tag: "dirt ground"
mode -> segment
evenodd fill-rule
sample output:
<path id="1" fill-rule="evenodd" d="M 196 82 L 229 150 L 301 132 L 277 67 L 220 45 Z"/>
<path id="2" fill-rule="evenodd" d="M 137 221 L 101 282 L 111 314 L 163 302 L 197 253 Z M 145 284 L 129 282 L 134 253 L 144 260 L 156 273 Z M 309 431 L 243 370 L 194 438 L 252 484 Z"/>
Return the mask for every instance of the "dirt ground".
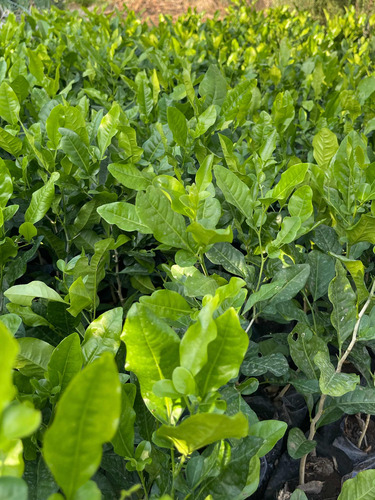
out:
<path id="1" fill-rule="evenodd" d="M 212 16 L 217 10 L 223 15 L 228 4 L 228 0 L 143 0 L 116 0 L 116 3 L 119 8 L 125 3 L 128 8 L 135 11 L 141 15 L 144 20 L 148 19 L 154 23 L 158 23 L 158 18 L 160 13 L 171 15 L 175 20 L 180 15 L 186 12 L 189 7 L 196 8 L 199 12 L 204 11 L 208 16 Z M 269 7 L 273 0 L 258 0 L 256 6 L 259 9 Z"/>

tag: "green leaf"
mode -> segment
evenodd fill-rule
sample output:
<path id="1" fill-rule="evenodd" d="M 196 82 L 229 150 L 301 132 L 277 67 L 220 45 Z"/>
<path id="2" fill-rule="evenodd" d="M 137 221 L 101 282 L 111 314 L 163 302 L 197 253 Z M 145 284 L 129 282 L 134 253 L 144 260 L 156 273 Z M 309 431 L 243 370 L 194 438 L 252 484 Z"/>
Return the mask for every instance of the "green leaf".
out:
<path id="1" fill-rule="evenodd" d="M 371 215 L 367 214 L 362 214 L 358 222 L 353 226 L 345 231 L 350 244 L 355 244 L 364 241 L 375 245 L 375 217 Z"/>
<path id="2" fill-rule="evenodd" d="M 37 430 L 41 423 L 41 413 L 30 406 L 26 403 L 18 403 L 18 402 L 8 406 L 4 411 L 2 415 L 2 419 L 0 429 L 1 435 L 6 437 L 7 440 L 13 440 L 29 436 Z"/>
<path id="3" fill-rule="evenodd" d="M 180 343 L 180 358 L 181 366 L 189 370 L 192 374 L 194 376 L 206 365 L 208 357 L 208 345 L 217 337 L 217 326 L 212 317 L 215 306 L 212 301 L 204 306 L 198 314 L 197 321 L 188 328 Z"/>
<path id="4" fill-rule="evenodd" d="M 287 170 L 282 173 L 279 181 L 275 187 L 266 193 L 265 197 L 261 199 L 262 203 L 264 201 L 268 204 L 273 202 L 277 200 L 283 204 L 296 186 L 304 181 L 307 172 L 310 164 L 299 163 L 289 167 Z"/>
<path id="5" fill-rule="evenodd" d="M 115 356 L 120 346 L 120 339 L 122 328 L 123 316 L 123 312 L 122 308 L 118 307 L 109 310 L 102 314 L 91 323 L 86 330 L 82 346 L 82 351 L 84 358 L 86 364 L 90 363 L 99 357 L 105 352 L 108 352 Z"/>
<path id="6" fill-rule="evenodd" d="M 50 208 L 54 199 L 55 195 L 55 184 L 58 180 L 60 178 L 60 174 L 57 172 L 53 172 L 50 178 L 44 186 L 33 192 L 30 204 L 25 213 L 25 222 L 29 222 L 34 224 L 42 219 L 46 214 Z"/>
<path id="7" fill-rule="evenodd" d="M 372 387 L 365 387 L 358 386 L 351 392 L 349 392 L 340 397 L 335 400 L 337 405 L 343 412 L 352 415 L 361 412 L 369 414 L 375 414 L 375 389 Z"/>
<path id="8" fill-rule="evenodd" d="M 241 367 L 241 373 L 247 376 L 259 376 L 269 372 L 273 373 L 275 376 L 280 377 L 286 374 L 289 370 L 289 366 L 288 362 L 284 356 L 280 353 L 273 353 L 269 355 L 264 355 L 260 356 L 256 353 L 252 354 L 254 355 L 249 356 L 247 355 Z"/>
<path id="9" fill-rule="evenodd" d="M 288 427 L 286 423 L 274 420 L 264 420 L 254 424 L 250 426 L 249 431 L 249 435 L 262 438 L 264 441 L 260 449 L 258 450 L 257 455 L 260 458 L 268 453 L 284 435 Z"/>
<path id="10" fill-rule="evenodd" d="M 302 186 L 295 191 L 290 198 L 288 204 L 288 208 L 289 212 L 292 217 L 298 217 L 302 223 L 306 221 L 313 213 L 313 207 L 312 202 L 313 192 L 310 186 Z"/>
<path id="11" fill-rule="evenodd" d="M 147 225 L 152 231 L 155 238 L 162 243 L 179 248 L 183 248 L 187 250 L 192 250 L 188 241 L 188 235 L 186 231 L 186 224 L 183 216 L 173 211 L 169 201 L 160 189 L 153 186 L 149 186 L 146 193 L 138 192 L 136 203 L 137 212 L 143 224 Z"/>
<path id="12" fill-rule="evenodd" d="M 2 128 L 0 126 L 0 147 L 9 153 L 17 157 L 18 157 L 22 149 L 23 144 L 20 138 L 11 134 Z"/>
<path id="13" fill-rule="evenodd" d="M 26 337 L 18 339 L 20 349 L 14 366 L 24 375 L 31 378 L 43 378 L 44 374 L 47 370 L 49 361 L 54 350 L 53 346 L 37 338 Z"/>
<path id="14" fill-rule="evenodd" d="M 195 377 L 203 398 L 208 393 L 217 390 L 231 379 L 237 376 L 248 346 L 249 341 L 246 332 L 241 328 L 239 320 L 234 308 L 230 308 L 223 314 L 214 320 L 216 325 L 217 333 L 216 337 L 208 344 L 207 351 L 207 362 Z"/>
<path id="15" fill-rule="evenodd" d="M 67 310 L 72 316 L 76 317 L 83 310 L 89 308 L 92 303 L 92 297 L 83 280 L 80 275 L 72 284 L 69 288 L 69 300 L 70 306 Z"/>
<path id="16" fill-rule="evenodd" d="M 239 439 L 246 436 L 248 432 L 248 423 L 247 419 L 241 412 L 231 417 L 225 415 L 215 414 L 198 414 L 187 417 L 182 423 L 177 426 L 172 426 L 162 425 L 155 433 L 158 438 L 162 438 L 170 440 L 176 447 L 179 452 L 185 456 L 189 455 L 194 451 L 220 440 L 230 438 L 235 438 Z"/>
<path id="17" fill-rule="evenodd" d="M 308 498 L 304 492 L 304 491 L 300 489 L 295 489 L 293 493 L 290 498 L 290 500 L 308 500 Z"/>
<path id="18" fill-rule="evenodd" d="M 297 428 L 293 428 L 289 431 L 287 444 L 288 452 L 291 458 L 295 459 L 299 459 L 306 455 L 315 449 L 316 445 L 316 441 L 311 440 L 307 440 L 304 434 L 301 429 Z"/>
<path id="19" fill-rule="evenodd" d="M 231 243 L 233 239 L 233 234 L 231 225 L 224 229 L 208 229 L 203 226 L 198 222 L 193 222 L 187 227 L 187 231 L 192 234 L 195 241 L 201 246 L 207 246 L 215 243 L 222 242 L 227 242 Z"/>
<path id="20" fill-rule="evenodd" d="M 325 352 L 320 352 L 314 356 L 314 361 L 320 370 L 319 386 L 322 393 L 334 397 L 339 397 L 354 390 L 360 381 L 360 377 L 358 375 L 345 373 L 337 373 L 329 358 L 329 353 Z"/>
<path id="21" fill-rule="evenodd" d="M 256 304 L 260 302 L 265 301 L 270 299 L 280 292 L 286 282 L 280 280 L 279 281 L 275 281 L 271 283 L 263 284 L 258 291 L 251 294 L 244 308 L 243 313 L 245 313 L 249 310 Z"/>
<path id="22" fill-rule="evenodd" d="M 134 424 L 136 416 L 136 413 L 133 408 L 136 395 L 136 387 L 134 384 L 126 383 L 121 383 L 121 412 L 120 419 L 116 434 L 114 436 L 111 441 L 113 445 L 115 453 L 123 457 L 133 457 L 134 453 Z"/>
<path id="23" fill-rule="evenodd" d="M 186 146 L 188 130 L 187 121 L 184 115 L 177 108 L 173 107 L 168 107 L 167 112 L 168 125 L 173 135 L 173 139 L 178 145 L 184 147 Z"/>
<path id="24" fill-rule="evenodd" d="M 217 184 L 223 193 L 227 201 L 234 206 L 247 218 L 251 219 L 254 205 L 251 192 L 247 185 L 237 177 L 237 175 L 226 168 L 217 164 L 214 169 Z"/>
<path id="25" fill-rule="evenodd" d="M 130 189 L 141 190 L 146 190 L 151 183 L 151 182 L 139 168 L 132 164 L 127 164 L 113 163 L 108 166 L 108 170 L 111 174 L 116 179 L 122 184 L 126 187 Z"/>
<path id="26" fill-rule="evenodd" d="M 0 500 L 28 500 L 28 490 L 26 482 L 23 479 L 15 477 L 6 476 L 4 477 L 0 477 Z"/>
<path id="27" fill-rule="evenodd" d="M 5 165 L 1 160 L 0 162 L 0 208 L 4 208 L 13 194 L 13 182 L 8 170 Z"/>
<path id="28" fill-rule="evenodd" d="M 371 469 L 360 472 L 353 478 L 346 480 L 343 485 L 338 500 L 373 500 L 375 493 L 375 470 Z"/>
<path id="29" fill-rule="evenodd" d="M 227 92 L 227 83 L 220 70 L 215 65 L 210 65 L 204 77 L 199 86 L 199 92 L 200 96 L 204 97 L 204 106 L 208 107 L 211 105 L 216 105 L 221 106 L 224 102 Z"/>
<path id="30" fill-rule="evenodd" d="M 148 308 L 158 317 L 167 319 L 176 320 L 193 312 L 187 301 L 178 293 L 174 291 L 165 289 L 156 291 L 150 296 L 143 296 L 139 298 L 140 303 Z"/>
<path id="31" fill-rule="evenodd" d="M 307 264 L 296 264 L 282 269 L 274 275 L 272 283 L 278 283 L 282 282 L 283 284 L 280 290 L 270 301 L 264 311 L 265 312 L 274 310 L 274 306 L 279 303 L 288 301 L 294 297 L 306 284 L 310 271 L 310 266 Z"/>
<path id="32" fill-rule="evenodd" d="M 148 307 L 140 304 L 134 304 L 128 312 L 121 338 L 125 343 L 127 349 L 126 364 L 126 369 L 133 372 L 137 377 L 140 383 L 143 400 L 150 411 L 162 421 L 168 421 L 168 414 L 172 409 L 171 403 L 167 398 L 163 400 L 153 394 L 153 387 L 156 382 L 165 379 L 171 379 L 174 368 L 178 365 L 179 356 L 178 352 L 180 341 L 177 335 L 167 324 L 152 313 Z"/>
<path id="33" fill-rule="evenodd" d="M 1 346 L 0 355 L 0 414 L 12 399 L 15 393 L 15 389 L 12 382 L 13 376 L 13 368 L 19 348 L 17 342 L 13 337 L 11 333 L 5 325 L 0 320 L 0 342 Z"/>
<path id="34" fill-rule="evenodd" d="M 110 224 L 116 224 L 121 229 L 129 232 L 134 231 L 138 231 L 144 234 L 148 234 L 152 233 L 149 227 L 144 224 L 141 220 L 134 205 L 126 202 L 115 202 L 100 206 L 97 210 L 98 214 L 107 222 Z"/>
<path id="35" fill-rule="evenodd" d="M 106 150 L 109 146 L 118 129 L 120 113 L 121 109 L 118 103 L 114 102 L 110 110 L 102 119 L 99 126 L 97 134 L 97 140 L 101 155 L 102 158 Z"/>
<path id="36" fill-rule="evenodd" d="M 318 250 L 312 250 L 307 257 L 307 261 L 310 266 L 311 271 L 307 281 L 307 285 L 315 302 L 316 301 L 328 293 L 328 287 L 335 274 L 334 260 L 329 256 Z"/>
<path id="37" fill-rule="evenodd" d="M 34 225 L 29 222 L 25 222 L 19 226 L 19 234 L 21 235 L 29 242 L 31 241 L 33 237 L 37 235 L 37 230 Z"/>
<path id="38" fill-rule="evenodd" d="M 48 364 L 47 371 L 47 377 L 53 387 L 60 386 L 62 393 L 66 388 L 75 375 L 81 371 L 83 362 L 83 358 L 81 349 L 80 338 L 77 333 L 73 333 L 64 339 L 63 339 L 53 351 Z"/>
<path id="39" fill-rule="evenodd" d="M 323 128 L 314 136 L 313 143 L 313 154 L 316 161 L 321 168 L 326 168 L 337 151 L 338 149 L 338 143 L 336 135 L 331 131 L 327 128 Z"/>
<path id="40" fill-rule="evenodd" d="M 186 395 L 195 395 L 196 391 L 196 384 L 195 380 L 190 371 L 183 367 L 176 367 L 172 375 L 172 380 L 174 388 L 181 394 Z"/>
<path id="41" fill-rule="evenodd" d="M 20 104 L 16 95 L 12 88 L 4 81 L 0 86 L 0 117 L 7 122 L 13 125 L 17 124 L 18 120 L 19 120 Z"/>
<path id="42" fill-rule="evenodd" d="M 295 115 L 294 105 L 292 96 L 288 89 L 284 92 L 280 92 L 276 97 L 273 104 L 272 109 L 272 116 L 274 120 L 276 128 L 279 134 L 283 134 L 287 129 L 293 120 Z"/>
<path id="43" fill-rule="evenodd" d="M 198 116 L 196 126 L 194 130 L 190 132 L 193 138 L 197 138 L 204 134 L 216 121 L 217 115 L 216 109 L 214 105 L 210 105 L 204 112 Z"/>
<path id="44" fill-rule="evenodd" d="M 57 482 L 64 492 L 68 500 L 72 499 L 77 490 L 89 480 L 99 467 L 101 459 L 103 443 L 110 441 L 114 435 L 117 427 L 120 414 L 120 383 L 116 367 L 112 356 L 104 354 L 101 358 L 89 365 L 74 378 L 71 382 L 58 403 L 54 420 L 44 435 L 43 455 Z"/>
<path id="45" fill-rule="evenodd" d="M 51 300 L 55 301 L 64 302 L 63 300 L 57 292 L 49 287 L 44 283 L 40 281 L 33 281 L 26 285 L 16 285 L 9 288 L 4 294 L 10 301 L 16 304 L 26 306 L 31 306 L 33 299 L 37 298 L 42 298 L 47 300 Z"/>
<path id="46" fill-rule="evenodd" d="M 88 481 L 76 491 L 72 499 L 73 500 L 87 500 L 88 498 L 91 500 L 100 500 L 102 499 L 102 495 L 101 491 L 95 481 L 91 480 L 89 481 Z"/>
<path id="47" fill-rule="evenodd" d="M 299 370 L 303 372 L 309 380 L 318 379 L 318 373 L 314 361 L 315 356 L 319 351 L 328 354 L 328 348 L 326 342 L 315 334 L 305 325 L 298 323 L 291 333 L 288 336 L 288 342 L 291 356 L 293 361 L 299 369 Z"/>
<path id="48" fill-rule="evenodd" d="M 60 143 L 60 147 L 67 156 L 72 163 L 83 170 L 86 174 L 90 174 L 90 154 L 89 150 L 87 146 L 82 140 L 79 135 L 75 132 L 66 128 L 61 127 L 58 130 L 62 137 Z"/>
<path id="49" fill-rule="evenodd" d="M 330 282 L 328 293 L 329 299 L 333 306 L 333 310 L 331 314 L 331 321 L 337 333 L 338 342 L 340 349 L 347 338 L 352 334 L 356 321 L 357 315 L 356 296 L 346 275 L 345 269 L 339 261 L 336 261 L 335 270 L 336 268 L 336 277 Z"/>
<path id="50" fill-rule="evenodd" d="M 210 248 L 208 252 L 205 253 L 205 256 L 214 264 L 223 266 L 228 272 L 237 276 L 240 276 L 246 279 L 249 273 L 248 269 L 246 265 L 245 257 L 241 251 L 237 249 L 229 243 L 225 242 L 220 242 L 222 243 L 217 243 Z"/>

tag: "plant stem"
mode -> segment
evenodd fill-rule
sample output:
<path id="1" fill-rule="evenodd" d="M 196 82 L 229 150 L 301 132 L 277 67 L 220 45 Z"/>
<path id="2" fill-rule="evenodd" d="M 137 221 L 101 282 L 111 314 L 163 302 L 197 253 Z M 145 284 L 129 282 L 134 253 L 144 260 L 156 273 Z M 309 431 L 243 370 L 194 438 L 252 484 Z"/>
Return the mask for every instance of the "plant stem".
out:
<path id="1" fill-rule="evenodd" d="M 361 449 L 362 443 L 364 438 L 365 438 L 369 424 L 371 418 L 371 414 L 367 414 L 365 423 L 364 428 L 363 428 L 359 439 L 357 445 L 358 448 Z"/>
<path id="2" fill-rule="evenodd" d="M 208 272 L 204 262 L 204 257 L 201 252 L 200 254 L 199 252 L 199 259 L 203 272 L 205 276 L 208 276 Z"/>
<path id="3" fill-rule="evenodd" d="M 114 251 L 115 268 L 116 276 L 117 290 L 117 294 L 121 304 L 122 307 L 124 303 L 124 299 L 122 293 L 122 288 L 120 279 L 119 274 L 119 262 L 118 253 L 116 249 Z"/>
<path id="4" fill-rule="evenodd" d="M 146 486 L 145 480 L 144 478 L 143 471 L 138 471 L 138 473 L 140 480 L 141 481 L 144 492 L 144 496 L 146 500 L 148 500 L 148 492 Z"/>
<path id="5" fill-rule="evenodd" d="M 335 373 L 341 373 L 342 366 L 350 354 L 356 342 L 359 329 L 360 323 L 367 309 L 370 304 L 374 294 L 375 290 L 375 280 L 374 280 L 368 297 L 364 305 L 358 315 L 358 317 L 354 327 L 351 341 L 342 357 L 339 359 Z M 324 404 L 327 397 L 327 395 L 323 394 L 320 399 L 320 400 L 317 412 L 315 416 L 312 420 L 310 426 L 310 430 L 308 440 L 313 440 L 316 432 L 316 425 L 323 413 Z M 305 480 L 305 467 L 308 454 L 302 457 L 300 464 L 299 476 L 299 480 L 300 484 L 304 484 Z"/>
<path id="6" fill-rule="evenodd" d="M 319 405 L 315 416 L 312 420 L 310 425 L 310 429 L 308 439 L 310 441 L 312 441 L 315 435 L 316 431 L 316 425 L 323 413 L 324 404 L 327 397 L 324 393 L 320 398 Z M 299 473 L 299 484 L 305 484 L 305 469 L 308 453 L 301 458 Z"/>

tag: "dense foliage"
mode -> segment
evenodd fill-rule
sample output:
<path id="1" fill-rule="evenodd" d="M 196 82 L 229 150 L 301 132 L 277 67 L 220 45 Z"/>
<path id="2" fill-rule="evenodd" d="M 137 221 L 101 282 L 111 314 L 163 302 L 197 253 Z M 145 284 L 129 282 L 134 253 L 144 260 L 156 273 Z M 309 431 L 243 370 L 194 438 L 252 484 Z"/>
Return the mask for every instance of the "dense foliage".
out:
<path id="1" fill-rule="evenodd" d="M 130 13 L 125 17 L 86 12 L 84 16 L 54 9 L 48 13 L 33 12 L 19 20 L 11 13 L 0 32 L 0 498 L 23 500 L 158 498 L 229 500 L 249 497 L 258 489 L 261 459 L 279 442 L 294 460 L 301 460 L 300 483 L 304 483 L 305 456 L 315 448 L 315 430 L 348 414 L 375 414 L 375 394 L 372 365 L 375 346 L 374 269 L 375 219 L 375 95 L 373 18 L 357 17 L 354 9 L 321 25 L 306 13 L 292 14 L 284 8 L 261 14 L 242 6 L 231 8 L 226 19 L 203 19 L 191 13 L 173 24 L 168 17 L 151 29 Z M 286 422 L 257 415 L 252 402 L 267 386 L 303 395 L 309 428 L 289 428 Z M 340 500 L 374 493 L 374 469 L 344 483 Z"/>

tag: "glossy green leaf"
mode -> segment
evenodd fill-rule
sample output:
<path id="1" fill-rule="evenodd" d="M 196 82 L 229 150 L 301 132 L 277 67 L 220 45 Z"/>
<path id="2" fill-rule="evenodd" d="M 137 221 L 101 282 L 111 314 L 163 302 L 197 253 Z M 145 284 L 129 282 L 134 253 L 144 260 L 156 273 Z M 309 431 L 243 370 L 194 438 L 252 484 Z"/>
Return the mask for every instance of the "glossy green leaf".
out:
<path id="1" fill-rule="evenodd" d="M 161 399 L 155 396 L 152 389 L 157 381 L 171 378 L 174 369 L 178 364 L 179 357 L 178 352 L 180 341 L 177 335 L 167 324 L 152 313 L 148 307 L 140 304 L 134 304 L 128 312 L 121 338 L 125 343 L 127 349 L 126 364 L 126 369 L 134 372 L 140 383 L 142 396 L 145 403 L 154 416 L 164 421 L 168 421 L 168 415 L 172 410 L 171 402 L 166 399 Z"/>
<path id="2" fill-rule="evenodd" d="M 0 361 L 1 359 L 0 368 L 0 412 L 2 412 L 5 407 L 12 399 L 15 393 L 15 389 L 12 380 L 13 377 L 12 370 L 15 363 L 17 354 L 19 350 L 17 342 L 13 337 L 7 327 L 0 320 L 0 341 L 2 348 L 0 352 Z"/>
<path id="3" fill-rule="evenodd" d="M 210 105 L 204 112 L 198 116 L 196 126 L 194 130 L 190 132 L 193 138 L 197 138 L 206 133 L 209 128 L 215 123 L 217 116 L 216 109 L 214 105 Z"/>
<path id="4" fill-rule="evenodd" d="M 29 222 L 33 224 L 39 221 L 43 218 L 50 208 L 55 196 L 55 184 L 59 179 L 61 175 L 57 172 L 53 172 L 50 178 L 44 186 L 33 192 L 30 204 L 28 208 L 25 213 L 25 222 Z"/>
<path id="5" fill-rule="evenodd" d="M 83 310 L 87 308 L 92 305 L 92 297 L 83 280 L 81 276 L 75 280 L 69 288 L 69 298 L 70 306 L 67 310 L 71 315 L 75 317 Z"/>
<path id="6" fill-rule="evenodd" d="M 356 386 L 354 390 L 343 395 L 335 400 L 337 405 L 344 413 L 351 414 L 355 414 L 359 412 L 363 412 L 369 414 L 375 414 L 375 389 L 372 387 L 366 387 Z"/>
<path id="7" fill-rule="evenodd" d="M 155 291 L 152 295 L 140 297 L 140 303 L 150 309 L 156 315 L 162 318 L 176 320 L 191 313 L 192 309 L 186 300 L 181 295 L 174 291 L 165 289 Z"/>
<path id="8" fill-rule="evenodd" d="M 267 454 L 276 444 L 284 435 L 287 429 L 287 423 L 273 420 L 264 420 L 254 424 L 250 426 L 249 431 L 249 435 L 262 438 L 264 441 L 261 447 L 257 453 L 258 457 L 261 457 Z"/>
<path id="9" fill-rule="evenodd" d="M 313 143 L 313 151 L 314 157 L 316 161 L 321 168 L 326 168 L 329 164 L 331 160 L 336 152 L 338 148 L 338 143 L 336 135 L 332 131 L 327 128 L 323 128 L 314 136 Z"/>
<path id="10" fill-rule="evenodd" d="M 4 129 L 0 127 L 0 147 L 17 158 L 22 150 L 23 144 L 20 138 L 11 134 Z"/>
<path id="11" fill-rule="evenodd" d="M 54 350 L 53 346 L 42 340 L 35 338 L 26 337 L 18 339 L 19 347 L 19 352 L 15 364 L 15 368 L 19 370 L 24 375 L 28 377 L 43 378 L 44 374 L 47 370 L 49 361 Z"/>
<path id="12" fill-rule="evenodd" d="M 44 435 L 43 455 L 57 482 L 61 486 L 68 500 L 72 499 L 77 490 L 89 480 L 96 471 L 99 466 L 102 454 L 102 445 L 114 436 L 120 416 L 120 384 L 116 367 L 111 355 L 104 355 L 99 359 L 89 365 L 73 379 L 58 403 L 54 420 Z"/>
<path id="13" fill-rule="evenodd" d="M 43 298 L 49 300 L 58 301 L 63 302 L 63 300 L 57 292 L 40 281 L 33 281 L 26 285 L 16 285 L 8 289 L 4 294 L 10 301 L 18 305 L 31 306 L 32 302 L 34 298 Z"/>
<path id="14" fill-rule="evenodd" d="M 152 232 L 149 227 L 144 224 L 141 220 L 134 205 L 126 202 L 116 202 L 100 206 L 97 210 L 100 216 L 110 224 L 116 224 L 121 229 L 125 231 L 138 231 L 144 234 L 148 234 Z"/>
<path id="15" fill-rule="evenodd" d="M 296 186 L 304 181 L 307 172 L 310 164 L 300 163 L 290 167 L 284 172 L 282 173 L 279 181 L 273 189 L 267 192 L 263 200 L 269 203 L 277 200 L 284 203 L 291 193 Z"/>
<path id="16" fill-rule="evenodd" d="M 108 170 L 112 175 L 116 179 L 122 184 L 126 187 L 130 189 L 141 190 L 145 190 L 152 182 L 146 177 L 142 171 L 132 164 L 127 164 L 113 163 L 108 166 Z"/>
<path id="17" fill-rule="evenodd" d="M 193 415 L 185 419 L 182 423 L 175 427 L 171 426 L 163 425 L 156 431 L 156 436 L 162 438 L 170 440 L 176 447 L 179 452 L 186 456 L 190 454 L 195 450 L 199 449 L 211 443 L 228 438 L 241 438 L 246 436 L 248 432 L 248 422 L 246 418 L 241 412 L 231 417 L 225 415 L 215 414 L 199 414 Z"/>
<path id="18" fill-rule="evenodd" d="M 351 228 L 346 230 L 346 232 L 349 242 L 352 244 L 358 243 L 364 241 L 375 245 L 375 216 L 367 214 L 362 214 L 358 222 Z"/>
<path id="19" fill-rule="evenodd" d="M 117 133 L 121 108 L 118 103 L 113 103 L 113 104 L 110 110 L 102 119 L 99 126 L 97 133 L 97 140 L 101 155 L 102 158 L 105 152 L 111 143 L 112 139 L 115 135 Z"/>
<path id="20" fill-rule="evenodd" d="M 229 243 L 225 242 L 221 242 L 213 245 L 205 255 L 213 264 L 220 265 L 224 267 L 229 273 L 246 278 L 248 275 L 248 270 L 246 264 L 245 257 L 241 251 L 237 249 Z"/>
<path id="21" fill-rule="evenodd" d="M 173 107 L 169 107 L 167 110 L 168 125 L 173 135 L 174 140 L 179 146 L 186 147 L 187 136 L 188 132 L 187 121 L 184 115 L 177 108 Z"/>
<path id="22" fill-rule="evenodd" d="M 232 307 L 215 320 L 217 333 L 215 339 L 208 344 L 207 353 L 207 362 L 196 376 L 196 380 L 201 392 L 202 396 L 212 391 L 217 390 L 231 379 L 237 376 L 248 346 L 248 338 L 246 332 L 241 328 L 238 316 Z"/>
<path id="23" fill-rule="evenodd" d="M 288 208 L 289 212 L 292 217 L 298 217 L 302 223 L 306 221 L 313 213 L 313 207 L 312 202 L 313 192 L 310 186 L 302 186 L 295 191 L 290 198 L 288 204 Z"/>
<path id="24" fill-rule="evenodd" d="M 233 234 L 231 225 L 224 229 L 208 229 L 198 222 L 192 222 L 187 228 L 187 232 L 191 233 L 196 243 L 202 246 L 206 246 L 214 244 L 220 242 L 227 242 L 231 243 L 233 239 Z"/>
<path id="25" fill-rule="evenodd" d="M 62 137 L 60 143 L 60 147 L 67 156 L 72 163 L 83 170 L 86 174 L 90 174 L 90 154 L 89 150 L 87 146 L 82 140 L 79 135 L 75 132 L 66 128 L 61 127 L 58 130 Z"/>
<path id="26" fill-rule="evenodd" d="M 79 335 L 77 333 L 73 333 L 64 339 L 63 339 L 53 351 L 48 363 L 47 372 L 47 376 L 53 387 L 59 386 L 62 393 L 76 374 L 80 372 L 82 368 L 83 360 Z"/>
<path id="27" fill-rule="evenodd" d="M 219 165 L 215 165 L 214 170 L 217 183 L 224 195 L 227 201 L 233 205 L 247 218 L 251 218 L 254 204 L 250 190 L 246 184 L 238 178 L 236 174 L 225 168 Z"/>
<path id="28" fill-rule="evenodd" d="M 204 77 L 199 86 L 199 93 L 204 99 L 204 104 L 207 108 L 211 105 L 216 105 L 221 106 L 224 102 L 227 92 L 227 84 L 226 80 L 223 76 L 219 69 L 215 65 L 210 65 Z"/>
<path id="29" fill-rule="evenodd" d="M 18 122 L 20 109 L 20 104 L 16 95 L 12 88 L 4 81 L 0 86 L 0 117 L 4 120 L 10 124 L 14 125 Z"/>
<path id="30" fill-rule="evenodd" d="M 136 394 L 136 386 L 128 383 L 121 383 L 121 412 L 119 424 L 116 433 L 111 441 L 117 454 L 123 457 L 132 457 L 134 454 L 134 423 L 136 418 L 136 414 L 133 408 Z"/>
<path id="31" fill-rule="evenodd" d="M 311 271 L 307 281 L 307 285 L 311 293 L 314 300 L 318 300 L 326 294 L 328 293 L 328 288 L 329 284 L 335 275 L 335 271 L 334 260 L 329 256 L 318 250 L 314 250 L 308 254 L 307 261 L 310 266 Z"/>
<path id="32" fill-rule="evenodd" d="M 137 212 L 143 224 L 148 226 L 152 231 L 156 239 L 162 243 L 179 248 L 191 250 L 186 229 L 185 221 L 183 216 L 173 211 L 169 202 L 161 190 L 152 186 L 150 186 L 145 193 L 139 192 L 137 196 L 136 206 Z"/>
<path id="33" fill-rule="evenodd" d="M 97 318 L 87 327 L 82 345 L 82 351 L 85 363 L 86 364 L 90 363 L 99 357 L 105 352 L 108 352 L 115 356 L 120 346 L 120 338 L 122 330 L 123 316 L 123 312 L 122 308 L 118 307 L 109 310 L 102 314 Z"/>

